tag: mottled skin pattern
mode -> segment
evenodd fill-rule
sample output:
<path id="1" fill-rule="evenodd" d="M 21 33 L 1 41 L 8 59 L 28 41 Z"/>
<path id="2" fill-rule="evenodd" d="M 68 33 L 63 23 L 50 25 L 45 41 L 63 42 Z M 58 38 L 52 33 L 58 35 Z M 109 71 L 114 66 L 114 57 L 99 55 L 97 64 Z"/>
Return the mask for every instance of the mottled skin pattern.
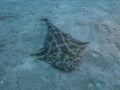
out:
<path id="1" fill-rule="evenodd" d="M 70 71 L 75 69 L 79 66 L 80 60 L 80 58 L 84 50 L 89 42 L 81 42 L 77 40 L 72 38 L 69 34 L 64 33 L 54 26 L 49 19 L 41 19 L 46 22 L 48 28 L 48 32 L 44 43 L 44 47 L 38 52 L 40 53 L 33 54 L 37 56 L 38 56 L 40 60 L 42 60 L 46 61 L 50 63 L 57 68 L 58 68 L 65 71 Z"/>

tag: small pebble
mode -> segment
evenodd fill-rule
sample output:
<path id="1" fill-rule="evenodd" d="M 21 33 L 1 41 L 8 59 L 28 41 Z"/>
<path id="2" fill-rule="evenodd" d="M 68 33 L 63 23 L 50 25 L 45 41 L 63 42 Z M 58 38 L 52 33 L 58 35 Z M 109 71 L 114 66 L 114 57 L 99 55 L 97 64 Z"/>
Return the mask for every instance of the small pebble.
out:
<path id="1" fill-rule="evenodd" d="M 0 81 L 1 84 L 3 84 L 3 81 Z"/>
<path id="2" fill-rule="evenodd" d="M 95 86 L 91 83 L 89 83 L 88 86 L 89 88 L 93 88 Z"/>
<path id="3" fill-rule="evenodd" d="M 92 53 L 93 57 L 97 57 L 95 58 L 99 57 L 98 54 L 94 53 Z"/>
<path id="4" fill-rule="evenodd" d="M 101 87 L 100 83 L 97 83 L 96 85 L 97 87 Z"/>

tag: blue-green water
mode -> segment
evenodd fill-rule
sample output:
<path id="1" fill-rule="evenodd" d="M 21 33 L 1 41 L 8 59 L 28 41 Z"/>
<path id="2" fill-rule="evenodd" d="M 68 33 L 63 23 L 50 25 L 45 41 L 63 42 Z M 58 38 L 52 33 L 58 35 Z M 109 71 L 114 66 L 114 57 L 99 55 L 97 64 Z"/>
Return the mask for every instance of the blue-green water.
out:
<path id="1" fill-rule="evenodd" d="M 0 0 L 0 90 L 120 90 L 120 29 L 119 31 L 120 25 L 120 0 Z M 53 67 L 49 64 L 41 61 L 34 57 L 30 56 L 30 53 L 33 53 L 43 47 L 44 40 L 46 36 L 47 30 L 46 26 L 39 20 L 45 17 L 49 17 L 52 22 L 62 31 L 68 33 L 73 37 L 79 40 L 86 41 L 91 41 L 81 59 L 81 63 L 80 64 L 79 69 L 69 73 L 62 72 L 57 69 Z"/>

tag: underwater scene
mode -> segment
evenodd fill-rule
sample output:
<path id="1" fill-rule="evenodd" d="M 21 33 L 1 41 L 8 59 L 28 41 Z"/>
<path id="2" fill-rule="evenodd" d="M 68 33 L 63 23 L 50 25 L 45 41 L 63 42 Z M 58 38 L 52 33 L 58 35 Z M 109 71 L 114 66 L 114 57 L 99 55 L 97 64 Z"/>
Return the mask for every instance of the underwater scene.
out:
<path id="1" fill-rule="evenodd" d="M 120 90 L 120 0 L 0 0 L 0 90 Z"/>

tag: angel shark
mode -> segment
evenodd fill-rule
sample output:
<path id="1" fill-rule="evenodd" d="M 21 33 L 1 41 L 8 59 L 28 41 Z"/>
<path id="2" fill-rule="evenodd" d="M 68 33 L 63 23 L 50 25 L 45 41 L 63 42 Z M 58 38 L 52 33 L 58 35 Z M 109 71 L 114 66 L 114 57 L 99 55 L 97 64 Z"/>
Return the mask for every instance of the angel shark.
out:
<path id="1" fill-rule="evenodd" d="M 87 46 L 87 44 L 90 42 L 82 42 L 77 40 L 73 38 L 68 34 L 61 31 L 55 26 L 53 24 L 49 19 L 46 18 L 42 19 L 42 20 L 46 22 L 48 31 L 46 37 L 46 39 L 45 39 L 43 48 L 37 53 L 35 54 L 31 54 L 37 56 L 39 59 L 47 62 L 50 63 L 57 68 L 67 72 L 73 70 L 74 70 L 78 67 L 80 63 L 80 59 L 83 53 L 83 52 Z"/>

